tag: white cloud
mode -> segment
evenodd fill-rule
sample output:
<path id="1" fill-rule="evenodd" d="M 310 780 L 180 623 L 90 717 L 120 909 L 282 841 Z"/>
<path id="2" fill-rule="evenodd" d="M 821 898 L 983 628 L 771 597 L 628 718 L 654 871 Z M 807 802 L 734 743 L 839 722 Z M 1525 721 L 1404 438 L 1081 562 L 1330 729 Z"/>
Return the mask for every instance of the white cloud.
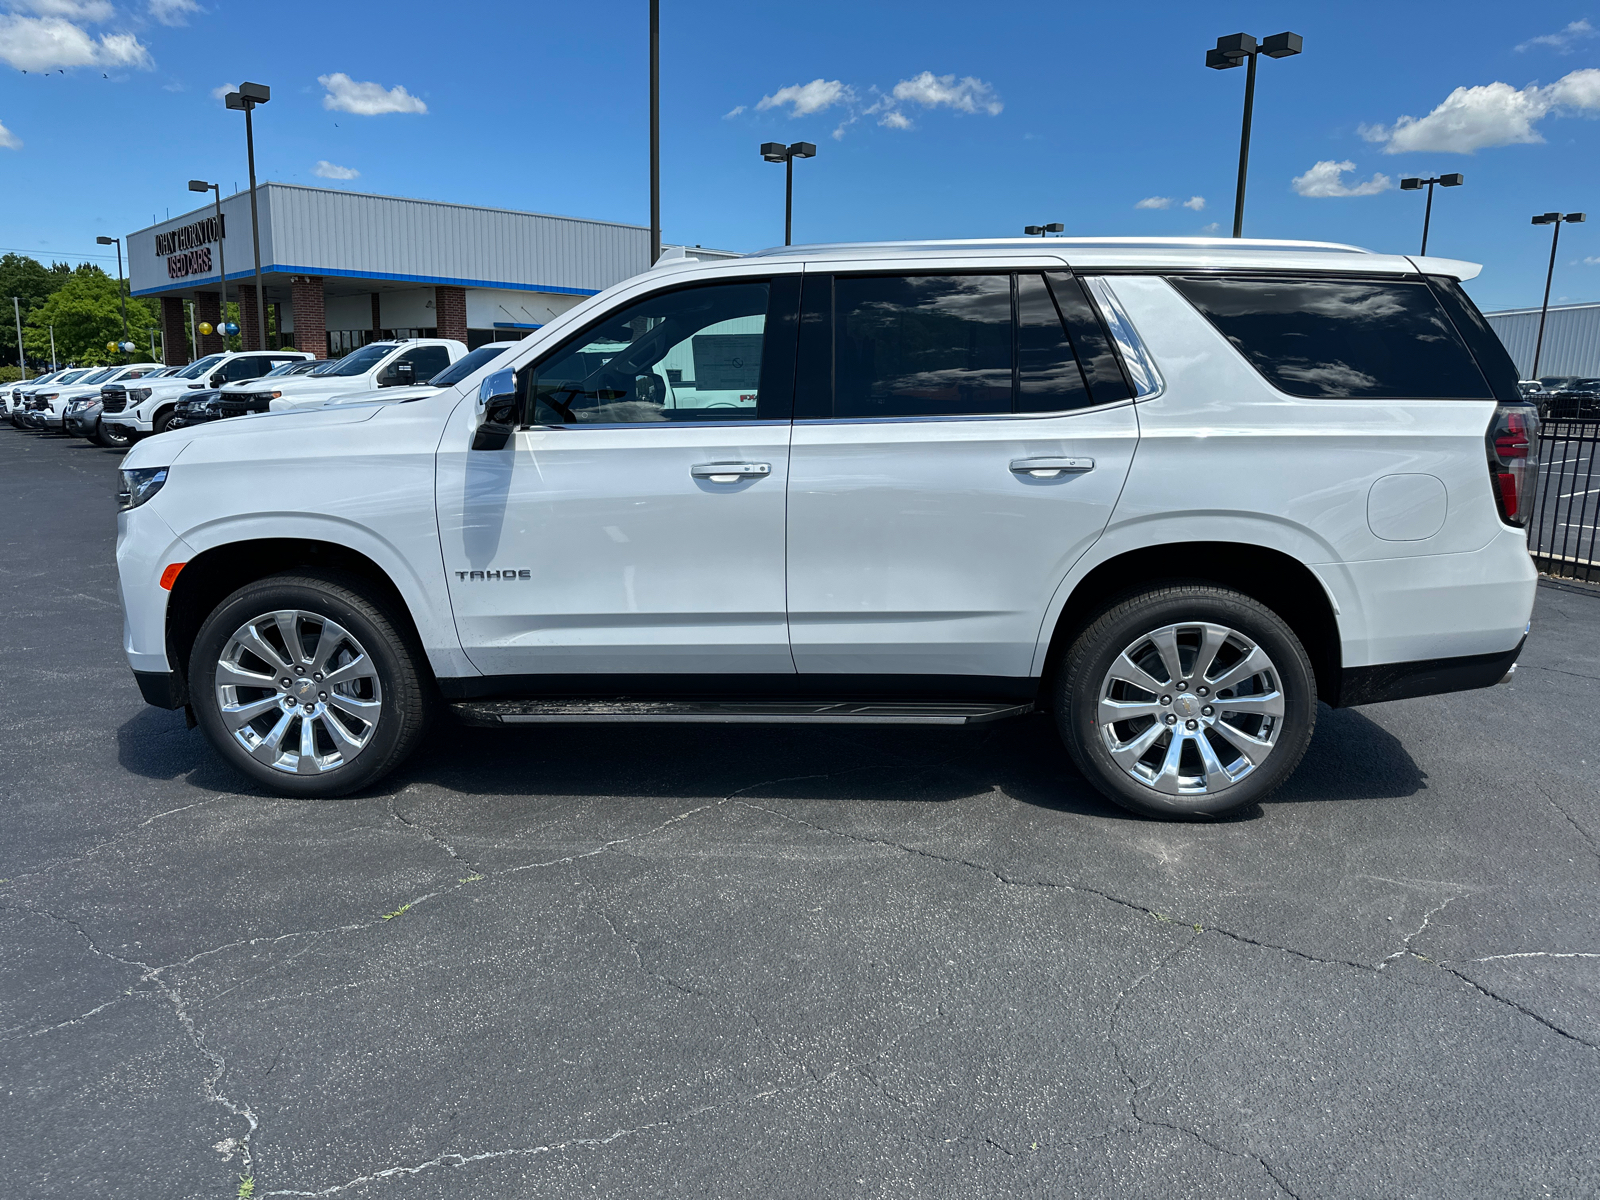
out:
<path id="1" fill-rule="evenodd" d="M 1349 197 L 1374 195 L 1390 189 L 1394 186 L 1393 179 L 1383 174 L 1376 172 L 1370 181 L 1348 185 L 1343 180 L 1344 173 L 1355 170 L 1355 162 L 1325 160 L 1318 162 L 1305 173 L 1292 179 L 1294 190 L 1303 197 L 1316 198 Z"/>
<path id="2" fill-rule="evenodd" d="M 930 71 L 924 71 L 918 75 L 897 83 L 891 93 L 894 100 L 903 103 L 916 103 L 926 108 L 947 106 L 957 111 L 973 114 L 983 112 L 993 116 L 998 115 L 1004 107 L 991 85 L 972 76 L 963 77 L 958 83 L 954 74 L 935 77 Z"/>
<path id="3" fill-rule="evenodd" d="M 0 122 L 0 148 L 15 150 L 20 150 L 25 143 Z"/>
<path id="4" fill-rule="evenodd" d="M 1530 39 L 1514 47 L 1519 52 L 1525 51 L 1532 47 L 1548 46 L 1564 54 L 1572 53 L 1572 43 L 1578 40 L 1600 36 L 1600 32 L 1593 27 L 1587 19 L 1580 19 L 1570 23 L 1557 33 L 1542 35 Z"/>
<path id="5" fill-rule="evenodd" d="M 1183 207 L 1198 212 L 1202 211 L 1206 206 L 1206 201 L 1204 197 L 1196 195 L 1183 203 Z"/>
<path id="6" fill-rule="evenodd" d="M 115 11 L 111 3 L 106 0 L 8 0 L 8 7 L 15 11 L 30 12 L 39 16 L 63 18 L 76 21 L 103 22 L 111 18 Z"/>
<path id="7" fill-rule="evenodd" d="M 835 105 L 852 103 L 855 99 L 854 89 L 838 80 L 830 81 L 819 78 L 802 85 L 789 85 L 761 99 L 756 106 L 758 112 L 789 104 L 791 117 L 801 117 L 825 110 Z"/>
<path id="8" fill-rule="evenodd" d="M 313 172 L 316 176 L 334 180 L 351 180 L 359 177 L 360 173 L 357 169 L 337 165 L 325 160 L 319 160 Z"/>
<path id="9" fill-rule="evenodd" d="M 23 71 L 42 71 L 81 66 L 130 66 L 152 70 L 154 63 L 147 49 L 131 34 L 108 34 L 96 39 L 79 26 L 63 18 L 0 15 L 0 61 Z"/>
<path id="10" fill-rule="evenodd" d="M 396 113 L 426 114 L 429 110 L 423 100 L 411 94 L 401 85 L 388 90 L 376 82 L 356 82 L 343 72 L 318 77 L 317 81 L 327 92 L 322 101 L 324 109 L 369 116 Z"/>
<path id="11" fill-rule="evenodd" d="M 1211 236 L 1218 235 L 1221 231 L 1221 225 L 1217 222 L 1212 222 L 1202 227 L 1200 232 L 1204 235 Z"/>
<path id="12" fill-rule="evenodd" d="M 911 120 L 898 110 L 890 109 L 880 118 L 878 125 L 890 128 L 902 130 L 913 128 Z"/>
<path id="13" fill-rule="evenodd" d="M 149 0 L 149 11 L 151 16 L 163 25 L 178 26 L 186 25 L 188 16 L 192 14 L 198 14 L 204 11 L 195 0 Z"/>
<path id="14" fill-rule="evenodd" d="M 1392 126 L 1364 125 L 1357 130 L 1368 141 L 1384 144 L 1384 153 L 1433 152 L 1472 154 L 1480 149 L 1513 144 L 1536 144 L 1545 141 L 1535 125 L 1546 116 L 1574 111 L 1600 112 L 1600 69 L 1586 68 L 1572 72 L 1544 88 L 1532 85 L 1519 90 L 1504 82 L 1457 88 L 1425 117 L 1400 116 Z"/>
<path id="15" fill-rule="evenodd" d="M 224 100 L 227 95 L 238 90 L 238 83 L 224 83 L 211 90 L 211 96 L 218 101 Z"/>
<path id="16" fill-rule="evenodd" d="M 739 105 L 725 114 L 723 119 L 731 119 L 737 117 L 746 111 L 746 105 Z"/>
<path id="17" fill-rule="evenodd" d="M 1147 209 L 1162 210 L 1169 209 L 1173 203 L 1173 199 L 1169 197 L 1152 196 L 1142 199 L 1135 204 L 1135 209 Z"/>

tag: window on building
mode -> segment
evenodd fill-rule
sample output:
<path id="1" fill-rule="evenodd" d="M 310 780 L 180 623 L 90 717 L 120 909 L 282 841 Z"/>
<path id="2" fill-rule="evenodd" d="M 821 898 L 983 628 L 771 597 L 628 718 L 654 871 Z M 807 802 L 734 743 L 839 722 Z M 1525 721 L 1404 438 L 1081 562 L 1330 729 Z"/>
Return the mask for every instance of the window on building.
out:
<path id="1" fill-rule="evenodd" d="M 715 284 L 656 293 L 588 328 L 533 367 L 533 424 L 600 424 L 747 420 L 761 417 L 763 344 L 768 322 L 769 283 L 764 281 Z M 786 393 L 781 399 L 784 419 L 788 416 Z"/>
<path id="2" fill-rule="evenodd" d="M 1308 398 L 1491 398 L 1490 389 L 1463 341 L 1432 291 L 1423 282 L 1219 277 L 1172 277 L 1171 282 L 1278 390 Z"/>

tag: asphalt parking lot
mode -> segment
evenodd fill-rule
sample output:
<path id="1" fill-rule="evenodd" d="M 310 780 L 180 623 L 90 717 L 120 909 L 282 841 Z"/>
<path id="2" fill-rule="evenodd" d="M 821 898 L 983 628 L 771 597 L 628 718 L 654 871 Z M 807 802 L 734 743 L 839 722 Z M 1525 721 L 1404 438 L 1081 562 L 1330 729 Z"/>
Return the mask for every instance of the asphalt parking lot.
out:
<path id="1" fill-rule="evenodd" d="M 1589 756 L 1600 758 L 1600 594 L 1546 585 L 1514 685 L 1322 715 L 1312 750 L 1287 788 L 1238 819 L 1208 825 L 1153 824 L 1106 805 L 1079 780 L 1040 718 L 972 732 L 608 726 L 507 732 L 448 727 L 373 795 L 303 803 L 256 793 L 218 763 L 180 715 L 143 706 L 122 656 L 113 559 L 115 452 L 0 428 L 0 797 L 0 1196 L 189 1197 L 279 1196 L 398 1197 L 692 1196 L 1541 1197 L 1600 1193 L 1600 801 Z"/>

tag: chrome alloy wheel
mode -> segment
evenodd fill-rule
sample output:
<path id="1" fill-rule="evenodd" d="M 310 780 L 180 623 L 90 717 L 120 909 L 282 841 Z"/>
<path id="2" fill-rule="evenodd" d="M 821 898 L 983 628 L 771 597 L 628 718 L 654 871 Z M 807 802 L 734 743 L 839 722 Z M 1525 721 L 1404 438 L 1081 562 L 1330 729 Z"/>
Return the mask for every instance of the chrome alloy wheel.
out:
<path id="1" fill-rule="evenodd" d="M 1172 624 L 1143 635 L 1124 649 L 1105 674 L 1098 697 L 1097 722 L 1108 754 L 1130 777 L 1153 791 L 1174 796 L 1211 796 L 1240 782 L 1263 763 L 1277 743 L 1286 709 L 1275 664 L 1260 646 L 1234 629 L 1210 622 Z"/>
<path id="2" fill-rule="evenodd" d="M 300 610 L 283 610 L 262 614 L 240 626 L 226 643 L 215 671 L 216 696 L 222 720 L 237 743 L 259 763 L 289 774 L 316 775 L 347 766 L 370 743 L 383 709 L 381 688 L 373 660 L 347 630 L 317 613 Z"/>

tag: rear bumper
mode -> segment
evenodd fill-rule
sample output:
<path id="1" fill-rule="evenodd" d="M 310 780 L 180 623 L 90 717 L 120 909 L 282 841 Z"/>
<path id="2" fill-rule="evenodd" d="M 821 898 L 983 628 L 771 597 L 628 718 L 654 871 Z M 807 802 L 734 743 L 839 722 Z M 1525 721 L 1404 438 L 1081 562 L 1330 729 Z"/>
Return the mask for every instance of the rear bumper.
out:
<path id="1" fill-rule="evenodd" d="M 184 707 L 188 701 L 186 682 L 178 671 L 137 671 L 132 672 L 146 703 L 160 708 L 172 710 Z"/>
<path id="2" fill-rule="evenodd" d="M 1513 668 L 1525 644 L 1525 636 L 1512 650 L 1496 653 L 1345 668 L 1341 676 L 1341 685 L 1336 707 L 1347 707 L 1489 687 L 1501 682 Z"/>

